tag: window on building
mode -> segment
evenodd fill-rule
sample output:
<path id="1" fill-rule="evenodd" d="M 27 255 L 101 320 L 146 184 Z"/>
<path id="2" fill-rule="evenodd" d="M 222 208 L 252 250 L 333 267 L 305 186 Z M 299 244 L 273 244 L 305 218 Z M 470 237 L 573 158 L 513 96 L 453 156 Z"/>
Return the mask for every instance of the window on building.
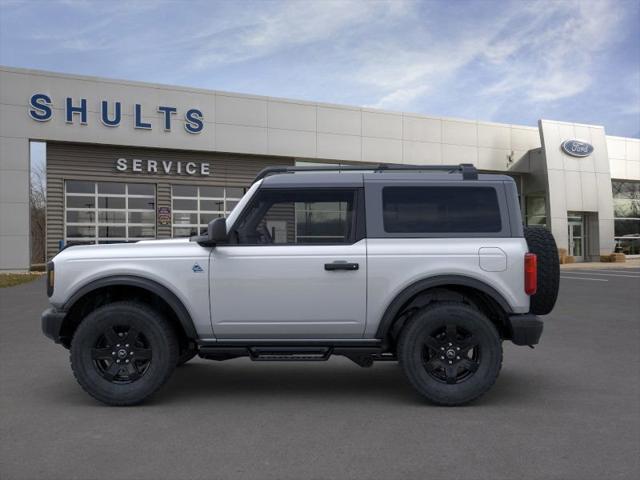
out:
<path id="1" fill-rule="evenodd" d="M 181 237 L 197 235 L 206 228 L 209 222 L 215 218 L 227 216 L 233 209 L 242 197 L 246 189 L 234 187 L 172 185 L 173 233 L 173 237 Z"/>
<path id="2" fill-rule="evenodd" d="M 66 180 L 65 185 L 65 244 L 113 243 L 156 238 L 155 206 L 156 202 L 155 184 L 144 184 Z"/>
<path id="3" fill-rule="evenodd" d="M 430 186 L 428 187 L 384 187 L 383 192 L 383 215 L 385 232 L 392 233 L 484 233 L 500 232 L 502 228 L 500 210 L 495 189 L 488 187 L 446 187 Z"/>
<path id="4" fill-rule="evenodd" d="M 526 224 L 531 225 L 546 226 L 546 201 L 544 195 L 528 195 L 525 199 L 525 206 Z"/>
<path id="5" fill-rule="evenodd" d="M 241 244 L 259 245 L 280 244 L 339 244 L 352 242 L 354 201 L 355 191 L 347 189 L 323 190 L 292 190 L 262 190 L 244 213 L 234 232 L 234 240 Z"/>
<path id="6" fill-rule="evenodd" d="M 640 255 L 640 182 L 636 181 L 628 181 L 612 180 L 614 212 L 614 227 L 615 233 L 616 249 L 628 255 Z"/>

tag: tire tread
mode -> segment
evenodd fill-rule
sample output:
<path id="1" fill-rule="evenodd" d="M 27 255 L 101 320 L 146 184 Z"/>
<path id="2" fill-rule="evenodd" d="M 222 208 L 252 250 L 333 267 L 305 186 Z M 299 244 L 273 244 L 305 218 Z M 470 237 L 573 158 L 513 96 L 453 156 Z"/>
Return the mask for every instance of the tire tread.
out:
<path id="1" fill-rule="evenodd" d="M 559 289 L 560 271 L 558 254 L 556 244 L 553 236 L 550 231 L 543 227 L 528 226 L 524 228 L 524 234 L 530 251 L 537 255 L 538 273 L 538 287 L 537 291 L 530 299 L 530 311 L 535 314 L 540 315 L 546 315 L 552 311 L 556 302 Z"/>

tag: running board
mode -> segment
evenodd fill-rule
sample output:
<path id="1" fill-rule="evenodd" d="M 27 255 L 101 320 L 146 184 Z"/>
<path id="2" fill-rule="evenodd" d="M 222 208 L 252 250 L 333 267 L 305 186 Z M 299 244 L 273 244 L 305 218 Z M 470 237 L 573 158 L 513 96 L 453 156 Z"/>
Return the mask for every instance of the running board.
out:
<path id="1" fill-rule="evenodd" d="M 265 342 L 259 345 L 251 344 L 247 345 L 235 344 L 199 344 L 198 353 L 201 358 L 219 361 L 248 356 L 252 361 L 278 361 L 282 362 L 301 361 L 326 361 L 333 355 L 341 355 L 348 358 L 360 366 L 367 367 L 372 365 L 374 361 L 394 361 L 398 359 L 393 352 L 384 352 L 381 345 L 325 344 L 312 345 L 289 342 L 289 346 L 280 342 L 271 345 Z"/>
<path id="2" fill-rule="evenodd" d="M 268 347 L 248 347 L 249 353 L 251 361 L 324 361 L 328 360 L 333 350 L 329 347 Z"/>

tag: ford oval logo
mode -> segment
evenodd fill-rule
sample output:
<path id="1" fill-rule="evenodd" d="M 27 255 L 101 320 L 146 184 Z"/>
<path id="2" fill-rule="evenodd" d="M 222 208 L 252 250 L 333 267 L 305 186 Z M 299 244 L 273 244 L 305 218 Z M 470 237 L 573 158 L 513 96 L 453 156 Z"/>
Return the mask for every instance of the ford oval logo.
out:
<path id="1" fill-rule="evenodd" d="M 576 157 L 587 157 L 594 151 L 594 147 L 590 144 L 586 142 L 577 140 L 565 140 L 561 145 L 562 150 L 569 155 Z"/>

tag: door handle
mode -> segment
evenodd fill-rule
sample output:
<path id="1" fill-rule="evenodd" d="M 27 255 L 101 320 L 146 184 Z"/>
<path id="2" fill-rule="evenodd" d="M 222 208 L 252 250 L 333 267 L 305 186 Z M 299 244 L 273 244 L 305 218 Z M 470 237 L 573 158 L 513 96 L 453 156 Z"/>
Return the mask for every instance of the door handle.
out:
<path id="1" fill-rule="evenodd" d="M 354 271 L 359 269 L 359 263 L 349 263 L 345 261 L 335 261 L 331 263 L 325 263 L 323 268 L 327 271 L 334 271 L 341 270 Z"/>

